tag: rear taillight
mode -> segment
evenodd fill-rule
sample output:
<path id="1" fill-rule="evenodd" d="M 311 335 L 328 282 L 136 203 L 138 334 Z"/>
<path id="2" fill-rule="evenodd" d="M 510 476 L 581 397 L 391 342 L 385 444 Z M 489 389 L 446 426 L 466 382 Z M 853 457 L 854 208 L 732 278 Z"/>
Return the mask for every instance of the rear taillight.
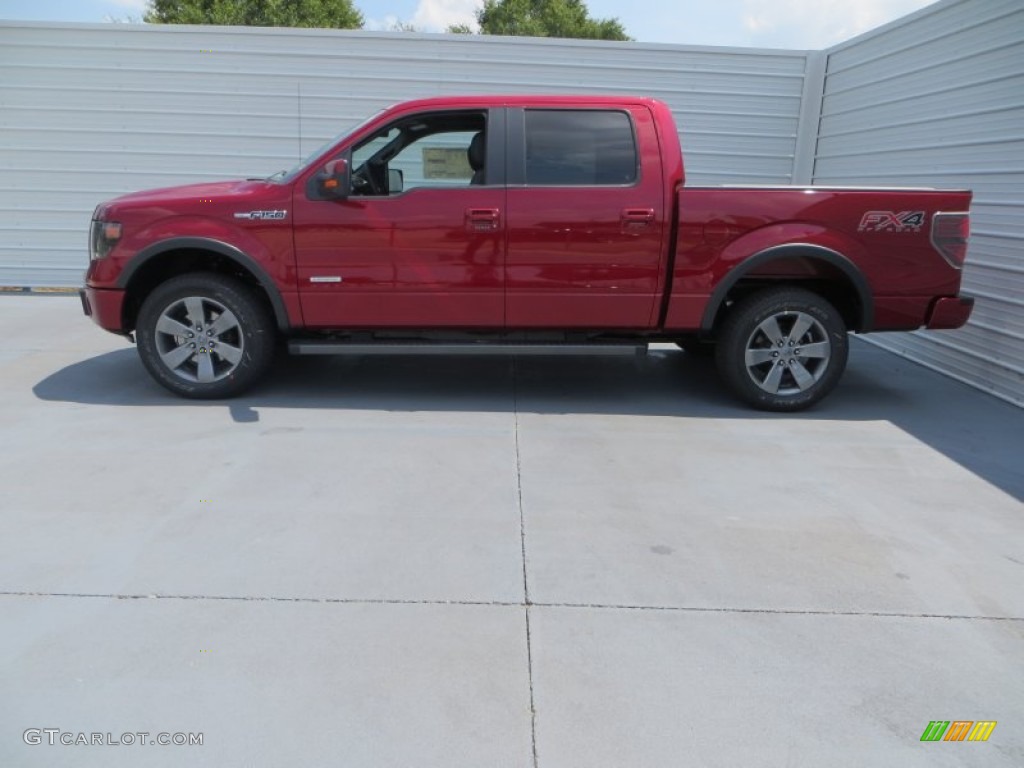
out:
<path id="1" fill-rule="evenodd" d="M 969 213 L 935 213 L 932 220 L 931 241 L 936 250 L 956 269 L 962 268 L 966 255 L 970 229 L 970 218 Z"/>

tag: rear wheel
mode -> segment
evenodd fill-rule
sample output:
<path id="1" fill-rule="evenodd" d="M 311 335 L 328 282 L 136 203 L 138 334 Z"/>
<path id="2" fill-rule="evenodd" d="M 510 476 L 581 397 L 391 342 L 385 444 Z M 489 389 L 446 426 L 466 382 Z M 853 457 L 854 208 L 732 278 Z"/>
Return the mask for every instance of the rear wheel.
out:
<path id="1" fill-rule="evenodd" d="M 736 395 L 756 408 L 774 411 L 797 411 L 813 405 L 834 389 L 845 369 L 848 353 L 847 329 L 838 311 L 824 298 L 807 290 L 795 288 L 772 288 L 749 296 L 732 309 L 721 328 L 716 353 L 716 362 L 723 379 Z"/>
<path id="2" fill-rule="evenodd" d="M 247 285 L 218 274 L 196 273 L 173 278 L 155 289 L 146 299 L 139 313 L 137 332 L 139 354 L 148 371 L 158 383 L 176 394 L 190 398 L 213 399 L 237 395 L 254 384 L 266 371 L 272 361 L 276 341 L 272 318 L 264 305 Z"/>

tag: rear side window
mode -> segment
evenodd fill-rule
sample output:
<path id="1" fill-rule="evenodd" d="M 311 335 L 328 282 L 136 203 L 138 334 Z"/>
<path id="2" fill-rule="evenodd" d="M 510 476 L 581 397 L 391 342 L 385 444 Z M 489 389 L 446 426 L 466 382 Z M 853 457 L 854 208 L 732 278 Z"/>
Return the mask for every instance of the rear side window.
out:
<path id="1" fill-rule="evenodd" d="M 526 148 L 526 184 L 544 186 L 630 185 L 637 181 L 637 152 L 631 120 L 625 112 L 606 110 L 527 110 L 525 116 Z"/>

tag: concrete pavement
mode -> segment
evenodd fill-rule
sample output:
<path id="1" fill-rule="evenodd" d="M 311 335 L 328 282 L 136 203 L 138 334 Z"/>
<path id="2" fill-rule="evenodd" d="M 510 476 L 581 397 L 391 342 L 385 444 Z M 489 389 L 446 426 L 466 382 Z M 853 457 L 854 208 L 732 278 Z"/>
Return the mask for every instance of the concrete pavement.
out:
<path id="1" fill-rule="evenodd" d="M 849 372 L 837 392 L 814 411 L 790 417 L 750 412 L 722 392 L 711 365 L 666 347 L 645 358 L 354 358 L 281 360 L 270 382 L 230 404 L 178 401 L 148 380 L 132 348 L 88 323 L 74 298 L 0 295 L 0 766 L 543 766 L 787 765 L 1018 766 L 1024 756 L 1024 412 L 861 342 L 853 343 Z M 25 744 L 25 729 L 55 729 L 64 734 L 203 733 L 203 745 L 71 745 Z M 987 743 L 921 743 L 921 733 L 933 719 L 999 721 Z"/>

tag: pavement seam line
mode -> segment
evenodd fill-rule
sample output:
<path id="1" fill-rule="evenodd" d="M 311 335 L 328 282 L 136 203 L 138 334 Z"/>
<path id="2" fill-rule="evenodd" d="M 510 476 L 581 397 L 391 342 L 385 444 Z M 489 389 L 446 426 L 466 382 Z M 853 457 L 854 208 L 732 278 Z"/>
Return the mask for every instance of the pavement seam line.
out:
<path id="1" fill-rule="evenodd" d="M 226 601 L 361 605 L 497 607 L 506 608 L 582 609 L 591 610 L 675 613 L 701 613 L 752 614 L 794 616 L 823 616 L 885 618 L 962 620 L 1024 622 L 1024 617 L 929 613 L 909 613 L 870 611 L 832 611 L 826 610 L 683 606 L 668 606 L 530 601 L 529 605 L 521 601 L 375 598 L 292 597 L 276 596 L 98 593 L 86 593 L 0 590 L 0 597 L 40 597 L 133 600 Z"/>
<path id="2" fill-rule="evenodd" d="M 523 578 L 523 586 L 527 657 L 531 732 L 531 743 L 533 768 L 538 768 L 538 759 L 536 733 L 536 713 L 532 661 L 532 643 L 530 619 L 531 602 L 529 593 L 526 546 L 525 525 L 522 490 L 521 457 L 519 439 L 518 400 L 518 380 L 517 357 L 512 357 L 512 380 L 514 427 L 514 441 L 516 465 L 517 494 L 520 530 L 521 557 Z"/>

